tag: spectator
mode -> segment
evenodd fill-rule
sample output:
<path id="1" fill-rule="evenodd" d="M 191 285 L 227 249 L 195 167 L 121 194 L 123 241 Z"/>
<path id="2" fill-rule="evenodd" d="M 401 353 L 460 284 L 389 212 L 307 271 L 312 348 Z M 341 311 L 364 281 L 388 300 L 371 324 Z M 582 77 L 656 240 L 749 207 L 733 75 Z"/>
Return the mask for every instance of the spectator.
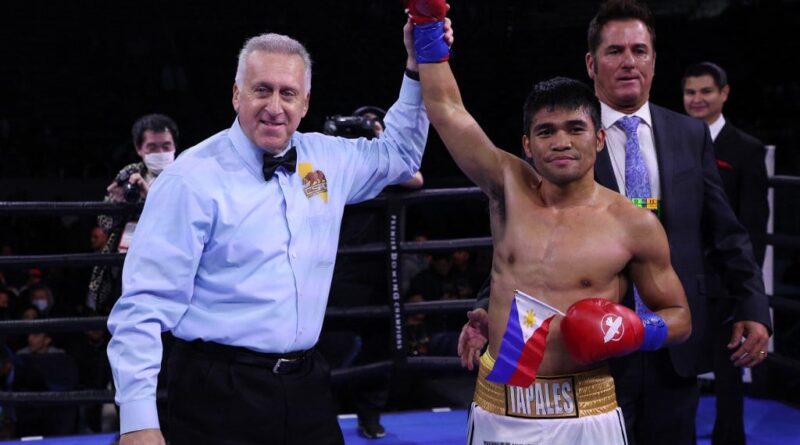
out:
<path id="1" fill-rule="evenodd" d="M 431 340 L 425 320 L 427 315 L 421 313 L 407 316 L 405 327 L 409 354 L 413 356 L 421 356 L 428 355 Z M 416 303 L 425 301 L 421 294 L 413 294 L 407 298 L 407 303 Z"/>
<path id="2" fill-rule="evenodd" d="M 470 250 L 460 249 L 452 253 L 451 258 L 453 281 L 455 282 L 457 299 L 471 299 L 475 298 L 478 290 L 482 284 L 481 277 L 483 275 L 477 272 L 472 257 Z"/>
<path id="3" fill-rule="evenodd" d="M 46 318 L 60 313 L 59 309 L 56 306 L 56 302 L 52 291 L 49 286 L 42 284 L 38 284 L 29 288 L 27 294 L 27 299 L 38 311 L 38 315 L 43 318 Z"/>
<path id="4" fill-rule="evenodd" d="M 13 353 L 4 345 L 0 345 L 0 391 L 8 392 L 13 391 L 16 371 Z M 10 404 L 2 404 L 0 407 L 0 439 L 9 439 L 15 437 L 16 429 L 16 415 L 14 405 Z"/>
<path id="5" fill-rule="evenodd" d="M 13 306 L 15 302 L 15 294 L 10 289 L 0 286 L 0 321 L 9 320 L 13 318 Z M 0 347 L 5 347 L 8 338 L 6 334 L 2 334 L 0 337 Z"/>
<path id="6" fill-rule="evenodd" d="M 106 244 L 108 240 L 108 236 L 103 229 L 98 226 L 96 226 L 91 229 L 90 234 L 89 244 L 92 252 L 98 253 L 102 251 Z"/>
<path id="7" fill-rule="evenodd" d="M 40 284 L 43 284 L 43 273 L 41 269 L 37 268 L 31 268 L 26 271 L 26 275 L 25 282 L 18 290 L 18 294 L 22 300 L 27 300 L 31 299 L 29 294 L 31 288 Z"/>
<path id="8" fill-rule="evenodd" d="M 350 255 L 339 258 L 335 266 L 329 299 L 329 306 L 387 305 L 388 301 L 384 254 L 378 255 Z M 348 383 L 346 394 L 352 398 L 358 419 L 358 433 L 367 438 L 381 438 L 387 434 L 380 420 L 381 410 L 385 408 L 389 394 L 389 374 L 383 374 L 372 378 L 361 379 Z M 333 338 L 356 338 L 361 347 L 354 364 L 366 364 L 387 358 L 390 339 L 384 320 L 367 320 L 354 330 L 351 323 L 344 327 L 333 325 L 333 330 L 327 327 L 320 340 L 323 353 L 330 362 L 342 362 L 331 356 L 335 350 L 331 345 Z M 385 239 L 385 224 L 374 208 L 345 208 L 339 239 L 339 246 L 353 246 L 381 242 Z M 364 137 L 368 139 L 380 138 L 384 131 L 384 118 L 386 113 L 383 109 L 373 106 L 362 106 L 355 110 L 351 116 L 335 116 L 327 120 L 324 126 L 325 133 L 347 138 Z M 421 188 L 424 179 L 419 171 L 412 178 L 401 183 L 402 187 L 409 189 Z M 338 395 L 340 400 L 344 394 L 341 390 Z M 346 348 L 338 354 L 348 353 Z"/>
<path id="9" fill-rule="evenodd" d="M 19 319 L 24 320 L 32 320 L 40 318 L 40 313 L 37 307 L 36 307 L 31 304 L 27 304 L 20 308 Z"/>
<path id="10" fill-rule="evenodd" d="M 107 194 L 104 201 L 118 203 L 126 202 L 141 203 L 145 201 L 151 185 L 161 172 L 174 161 L 179 133 L 177 125 L 170 117 L 160 114 L 150 114 L 139 118 L 132 127 L 132 139 L 135 150 L 141 161 L 127 165 L 121 169 L 114 181 L 106 188 Z M 87 306 L 97 312 L 103 314 L 107 313 L 120 293 L 120 267 L 97 266 L 93 268 L 88 291 Z M 136 226 L 137 214 L 127 218 L 122 215 L 98 215 L 98 225 L 106 235 L 105 246 L 97 252 L 101 253 L 126 252 Z"/>
<path id="11" fill-rule="evenodd" d="M 27 337 L 27 346 L 17 351 L 17 355 L 34 354 L 57 354 L 64 353 L 65 350 L 52 346 L 52 337 L 47 333 L 30 333 Z"/>
<path id="12" fill-rule="evenodd" d="M 13 292 L 15 296 L 19 294 L 18 287 L 24 279 L 24 274 L 18 270 L 0 270 L 0 286 L 7 288 Z M 7 243 L 0 244 L 0 256 L 11 256 L 15 254 L 11 245 Z"/>
<path id="13" fill-rule="evenodd" d="M 66 391 L 75 389 L 77 382 L 77 370 L 74 360 L 61 349 L 53 346 L 51 337 L 45 333 L 33 333 L 28 335 L 28 346 L 18 351 L 19 362 L 15 364 L 15 374 L 13 387 L 15 391 Z M 74 406 L 17 406 L 16 411 L 18 433 L 22 436 L 42 436 L 74 434 L 76 430 L 78 408 Z"/>
<path id="14" fill-rule="evenodd" d="M 13 306 L 15 302 L 16 296 L 11 289 L 4 287 L 0 286 L 0 320 L 7 320 L 12 318 Z"/>
<path id="15" fill-rule="evenodd" d="M 410 288 L 411 280 L 419 273 L 429 268 L 432 260 L 432 255 L 425 253 L 406 253 L 401 256 L 402 260 L 401 279 L 400 287 L 402 295 L 407 295 Z M 413 237 L 413 241 L 427 241 L 428 237 L 423 234 L 418 234 Z"/>
<path id="16" fill-rule="evenodd" d="M 79 384 L 80 389 L 97 390 L 107 389 L 112 380 L 110 367 L 106 353 L 108 341 L 108 332 L 104 329 L 86 331 L 70 345 L 68 352 L 75 360 L 78 368 Z M 102 432 L 102 404 L 82 405 L 81 408 L 85 424 L 83 429 L 96 433 Z"/>
<path id="17" fill-rule="evenodd" d="M 412 278 L 408 295 L 408 301 L 430 301 L 459 299 L 459 288 L 453 268 L 453 261 L 450 253 L 437 252 L 433 254 L 429 268 L 421 272 Z M 426 317 L 425 322 L 426 327 L 425 332 L 431 334 L 430 343 L 426 348 L 432 355 L 443 356 L 455 356 L 457 352 L 457 342 L 462 316 L 458 314 L 440 314 Z"/>
<path id="18" fill-rule="evenodd" d="M 457 298 L 458 294 L 452 271 L 453 265 L 451 255 L 447 253 L 434 253 L 432 257 L 429 267 L 422 271 L 412 278 L 409 290 L 409 296 L 417 294 L 421 295 L 424 301 L 444 300 Z"/>

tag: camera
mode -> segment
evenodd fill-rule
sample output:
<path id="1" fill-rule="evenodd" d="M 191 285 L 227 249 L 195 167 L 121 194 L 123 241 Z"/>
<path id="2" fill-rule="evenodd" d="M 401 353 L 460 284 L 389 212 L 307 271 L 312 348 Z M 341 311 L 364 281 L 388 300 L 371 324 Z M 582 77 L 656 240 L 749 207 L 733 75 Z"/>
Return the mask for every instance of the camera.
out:
<path id="1" fill-rule="evenodd" d="M 380 121 L 379 119 L 365 116 L 351 116 L 336 115 L 327 118 L 323 125 L 323 132 L 326 134 L 351 138 L 365 137 L 370 138 L 375 137 L 375 123 Z"/>
<path id="2" fill-rule="evenodd" d="M 130 172 L 126 171 L 121 171 L 115 179 L 116 184 L 122 188 L 123 192 L 123 197 L 126 202 L 133 203 L 138 202 L 141 195 L 140 192 L 140 188 L 136 185 L 129 182 Z"/>

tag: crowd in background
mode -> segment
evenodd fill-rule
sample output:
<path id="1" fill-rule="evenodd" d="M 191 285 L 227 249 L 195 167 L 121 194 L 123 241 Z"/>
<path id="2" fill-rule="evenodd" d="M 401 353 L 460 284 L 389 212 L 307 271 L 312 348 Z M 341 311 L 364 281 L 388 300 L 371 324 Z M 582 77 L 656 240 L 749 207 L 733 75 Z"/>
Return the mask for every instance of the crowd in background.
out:
<path id="1" fill-rule="evenodd" d="M 113 387 L 106 351 L 109 335 L 105 329 L 70 333 L 37 333 L 8 335 L 0 340 L 0 391 L 51 391 L 88 389 L 107 390 Z M 97 315 L 107 315 L 93 309 L 87 295 L 91 266 L 65 268 L 60 267 L 16 269 L 10 268 L 0 270 L 0 320 L 26 320 Z M 488 250 L 457 250 L 451 253 L 407 254 L 403 257 L 401 287 L 406 302 L 464 299 L 473 299 L 482 281 L 488 273 L 490 258 Z M 116 429 L 116 411 L 107 406 L 104 415 L 100 405 L 25 408 L 7 405 L 0 407 L 1 438 L 43 435 L 47 436 L 107 431 Z M 405 326 L 409 355 L 455 356 L 458 331 L 462 323 L 463 313 L 439 315 L 412 315 L 407 317 Z M 445 395 L 427 395 L 424 401 L 408 391 L 415 386 L 402 379 L 390 381 L 391 393 L 384 410 L 453 404 Z M 87 218 L 80 218 L 68 227 L 62 226 L 64 238 L 72 236 L 81 241 L 82 247 L 72 252 L 100 253 L 108 240 L 106 233 Z M 389 339 L 390 322 L 388 317 L 376 324 L 376 329 L 386 331 L 386 359 L 390 354 Z M 0 255 L 19 255 L 10 242 L 0 244 Z M 340 409 L 344 412 L 353 409 L 352 403 L 342 398 Z M 323 339 L 337 325 L 325 325 Z M 428 239 L 427 235 L 419 234 L 409 238 L 419 241 Z M 384 262 L 377 258 L 378 270 L 382 270 Z M 80 229 L 83 233 L 68 236 Z M 390 303 L 387 295 L 383 303 Z M 333 300 L 331 306 L 341 303 Z M 475 203 L 479 208 L 485 204 Z"/>
<path id="2" fill-rule="evenodd" d="M 215 99 L 189 97 L 207 84 L 220 84 L 211 73 L 205 79 L 185 74 L 219 70 L 228 77 L 231 66 L 208 67 L 203 57 L 201 70 L 173 55 L 158 61 L 157 80 L 147 77 L 153 47 L 180 47 L 177 36 L 170 46 L 146 39 L 137 41 L 124 33 L 107 43 L 93 45 L 91 52 L 112 53 L 140 71 L 131 71 L 129 83 L 112 94 L 85 95 L 93 112 L 62 113 L 66 105 L 79 106 L 66 97 L 49 111 L 15 108 L 13 103 L 34 102 L 17 98 L 50 94 L 38 85 L 34 67 L 11 63 L 6 66 L 19 68 L 20 91 L 7 96 L 13 114 L 0 109 L 0 180 L 33 178 L 50 188 L 48 195 L 59 201 L 58 179 L 70 178 L 108 183 L 120 167 L 131 159 L 130 146 L 120 129 L 129 126 L 129 114 L 156 105 L 174 112 L 188 127 L 188 140 L 206 131 L 210 121 L 231 119 L 203 109 Z M 0 339 L 0 383 L 3 391 L 48 391 L 76 389 L 112 389 L 106 353 L 108 334 L 104 329 L 86 332 L 13 334 Z M 103 308 L 98 311 L 86 300 L 92 269 L 87 267 L 0 269 L 0 320 L 22 320 L 107 314 Z M 404 301 L 414 302 L 473 298 L 490 269 L 488 250 L 459 250 L 448 253 L 406 255 L 403 262 L 402 288 Z M 0 219 L 0 256 L 101 251 L 109 236 L 92 217 L 60 217 L 20 216 Z M 779 145 L 779 174 L 797 174 L 798 158 L 789 141 L 796 141 L 796 128 L 791 124 L 800 103 L 799 82 L 772 72 L 751 75 L 764 83 L 749 93 L 773 107 L 748 106 L 743 100 L 733 104 L 748 130 L 756 127 L 763 140 Z M 50 435 L 96 432 L 115 428 L 113 423 L 103 424 L 102 406 L 27 408 L 0 406 L 0 438 L 30 435 Z M 457 333 L 465 318 L 462 313 L 408 316 L 404 323 L 410 355 L 455 355 Z M 439 209 L 421 209 L 412 214 L 418 223 L 405 237 L 418 240 L 465 236 L 484 236 L 488 233 L 485 218 L 476 223 L 472 213 L 443 212 Z M 703 28 L 713 28 L 726 18 L 734 27 L 760 15 L 735 10 L 719 19 L 695 20 L 684 26 L 668 26 L 683 18 L 665 18 L 664 40 L 687 51 L 696 51 L 688 44 Z M 511 103 L 520 98 L 519 89 L 527 89 L 533 78 L 544 78 L 543 69 L 556 69 L 559 59 L 532 67 L 518 66 L 531 57 L 514 57 L 514 69 L 509 70 L 507 94 Z M 485 45 L 507 37 L 509 53 L 498 56 L 510 58 L 518 38 L 533 42 L 529 51 L 552 53 L 547 38 L 529 39 L 528 29 L 511 18 L 504 36 L 488 34 Z M 449 162 L 441 162 L 442 148 L 430 149 L 423 167 L 429 185 L 449 183 L 435 168 Z M 491 116 L 486 120 L 493 131 L 517 135 L 518 112 L 516 107 L 506 115 Z M 406 381 L 393 380 L 394 397 L 387 409 L 413 407 L 415 397 Z M 786 285 L 800 286 L 800 257 L 793 258 L 788 269 L 776 269 L 777 280 Z M 664 80 L 677 73 L 662 70 L 658 95 L 675 99 L 661 101 L 677 106 L 678 89 Z M 456 18 L 465 30 L 472 17 L 484 17 L 480 8 L 491 8 L 477 3 L 457 10 Z M 464 65 L 477 66 L 469 58 L 487 52 L 475 41 L 459 47 Z M 317 128 L 325 112 L 327 97 L 320 95 L 308 122 Z M 762 47 L 730 45 L 746 55 L 740 59 L 759 65 L 750 54 L 767 51 Z M 776 198 L 792 216 L 797 214 L 790 195 L 778 189 Z M 382 73 L 364 76 L 365 90 L 376 90 L 385 77 Z M 776 214 L 776 233 L 794 225 L 796 218 Z M 348 48 L 347 57 L 373 56 L 366 44 Z M 134 104 L 124 112 L 105 117 L 102 110 L 117 109 L 121 102 Z M 131 51 L 104 51 L 121 41 L 131 41 Z M 583 50 L 583 40 L 565 40 L 562 48 Z M 553 35 L 583 35 L 584 19 L 579 26 Z M 523 20 L 536 15 L 527 10 L 507 15 Z M 341 6 L 342 14 L 359 7 L 358 2 Z M 28 199 L 2 190 L 4 199 Z M 484 204 L 475 204 L 474 214 L 485 215 Z M 750 79 L 746 70 L 740 70 L 740 85 Z M 781 343 L 800 352 L 799 341 Z M 371 17 L 388 13 L 370 6 Z M 325 54 L 319 54 L 320 67 L 326 67 Z M 178 105 L 202 110 L 195 115 Z M 112 70 L 107 57 L 90 57 L 102 61 Z M 382 327 L 388 336 L 390 325 L 388 317 Z M 369 20 L 381 26 L 392 20 Z M 672 64 L 679 70 L 682 63 L 665 63 L 663 69 Z M 730 65 L 741 56 L 730 54 Z M 84 199 L 101 200 L 100 193 Z M 449 182 L 464 185 L 462 177 Z M 523 80 L 511 73 L 526 73 Z M 109 76 L 109 72 L 99 72 L 98 77 Z M 777 116 L 754 116 L 758 112 Z M 319 82 L 331 81 L 322 75 Z M 65 83 L 78 84 L 77 78 Z M 347 20 L 328 20 L 343 24 Z M 124 96 L 132 91 L 137 97 Z M 516 131 L 505 131 L 511 125 Z"/>

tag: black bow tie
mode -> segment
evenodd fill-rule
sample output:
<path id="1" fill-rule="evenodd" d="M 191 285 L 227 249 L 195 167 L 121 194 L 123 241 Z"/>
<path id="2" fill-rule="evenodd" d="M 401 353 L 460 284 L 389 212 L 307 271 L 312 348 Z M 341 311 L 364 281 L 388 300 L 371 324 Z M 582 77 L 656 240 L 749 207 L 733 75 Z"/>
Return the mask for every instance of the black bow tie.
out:
<path id="1" fill-rule="evenodd" d="M 297 156 L 296 150 L 293 146 L 284 156 L 275 157 L 269 153 L 265 153 L 263 157 L 263 167 L 262 169 L 265 180 L 269 181 L 278 167 L 282 167 L 290 172 L 295 172 Z"/>

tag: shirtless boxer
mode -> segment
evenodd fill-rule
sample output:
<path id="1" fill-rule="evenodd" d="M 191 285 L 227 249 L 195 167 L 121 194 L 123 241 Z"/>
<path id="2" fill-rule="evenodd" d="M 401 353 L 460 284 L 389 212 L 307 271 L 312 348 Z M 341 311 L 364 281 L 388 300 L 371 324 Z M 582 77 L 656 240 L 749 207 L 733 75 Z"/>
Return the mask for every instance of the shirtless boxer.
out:
<path id="1" fill-rule="evenodd" d="M 630 203 L 624 197 L 595 183 L 593 173 L 596 156 L 604 146 L 605 133 L 600 124 L 600 106 L 591 89 L 577 81 L 558 77 L 536 85 L 525 103 L 523 148 L 534 166 L 494 146 L 462 104 L 459 90 L 448 63 L 448 48 L 438 43 L 447 6 L 440 0 L 411 0 L 408 5 L 410 19 L 405 28 L 405 39 L 414 39 L 425 104 L 430 120 L 458 165 L 488 196 L 494 249 L 490 309 L 488 316 L 488 351 L 477 361 L 486 339 L 476 335 L 461 354 L 464 364 L 481 363 L 474 401 L 470 414 L 469 443 L 626 444 L 623 418 L 615 400 L 614 383 L 602 361 L 608 357 L 629 353 L 640 348 L 653 349 L 687 340 L 691 330 L 690 312 L 681 284 L 671 265 L 666 235 L 655 215 Z M 499 384 L 486 379 L 499 352 L 515 293 L 517 288 L 568 314 L 553 319 L 536 381 L 528 388 Z M 628 280 L 633 280 L 651 313 L 643 316 L 644 322 L 632 311 L 618 304 L 628 286 Z M 623 320 L 622 337 L 609 342 L 600 321 L 609 314 Z"/>

